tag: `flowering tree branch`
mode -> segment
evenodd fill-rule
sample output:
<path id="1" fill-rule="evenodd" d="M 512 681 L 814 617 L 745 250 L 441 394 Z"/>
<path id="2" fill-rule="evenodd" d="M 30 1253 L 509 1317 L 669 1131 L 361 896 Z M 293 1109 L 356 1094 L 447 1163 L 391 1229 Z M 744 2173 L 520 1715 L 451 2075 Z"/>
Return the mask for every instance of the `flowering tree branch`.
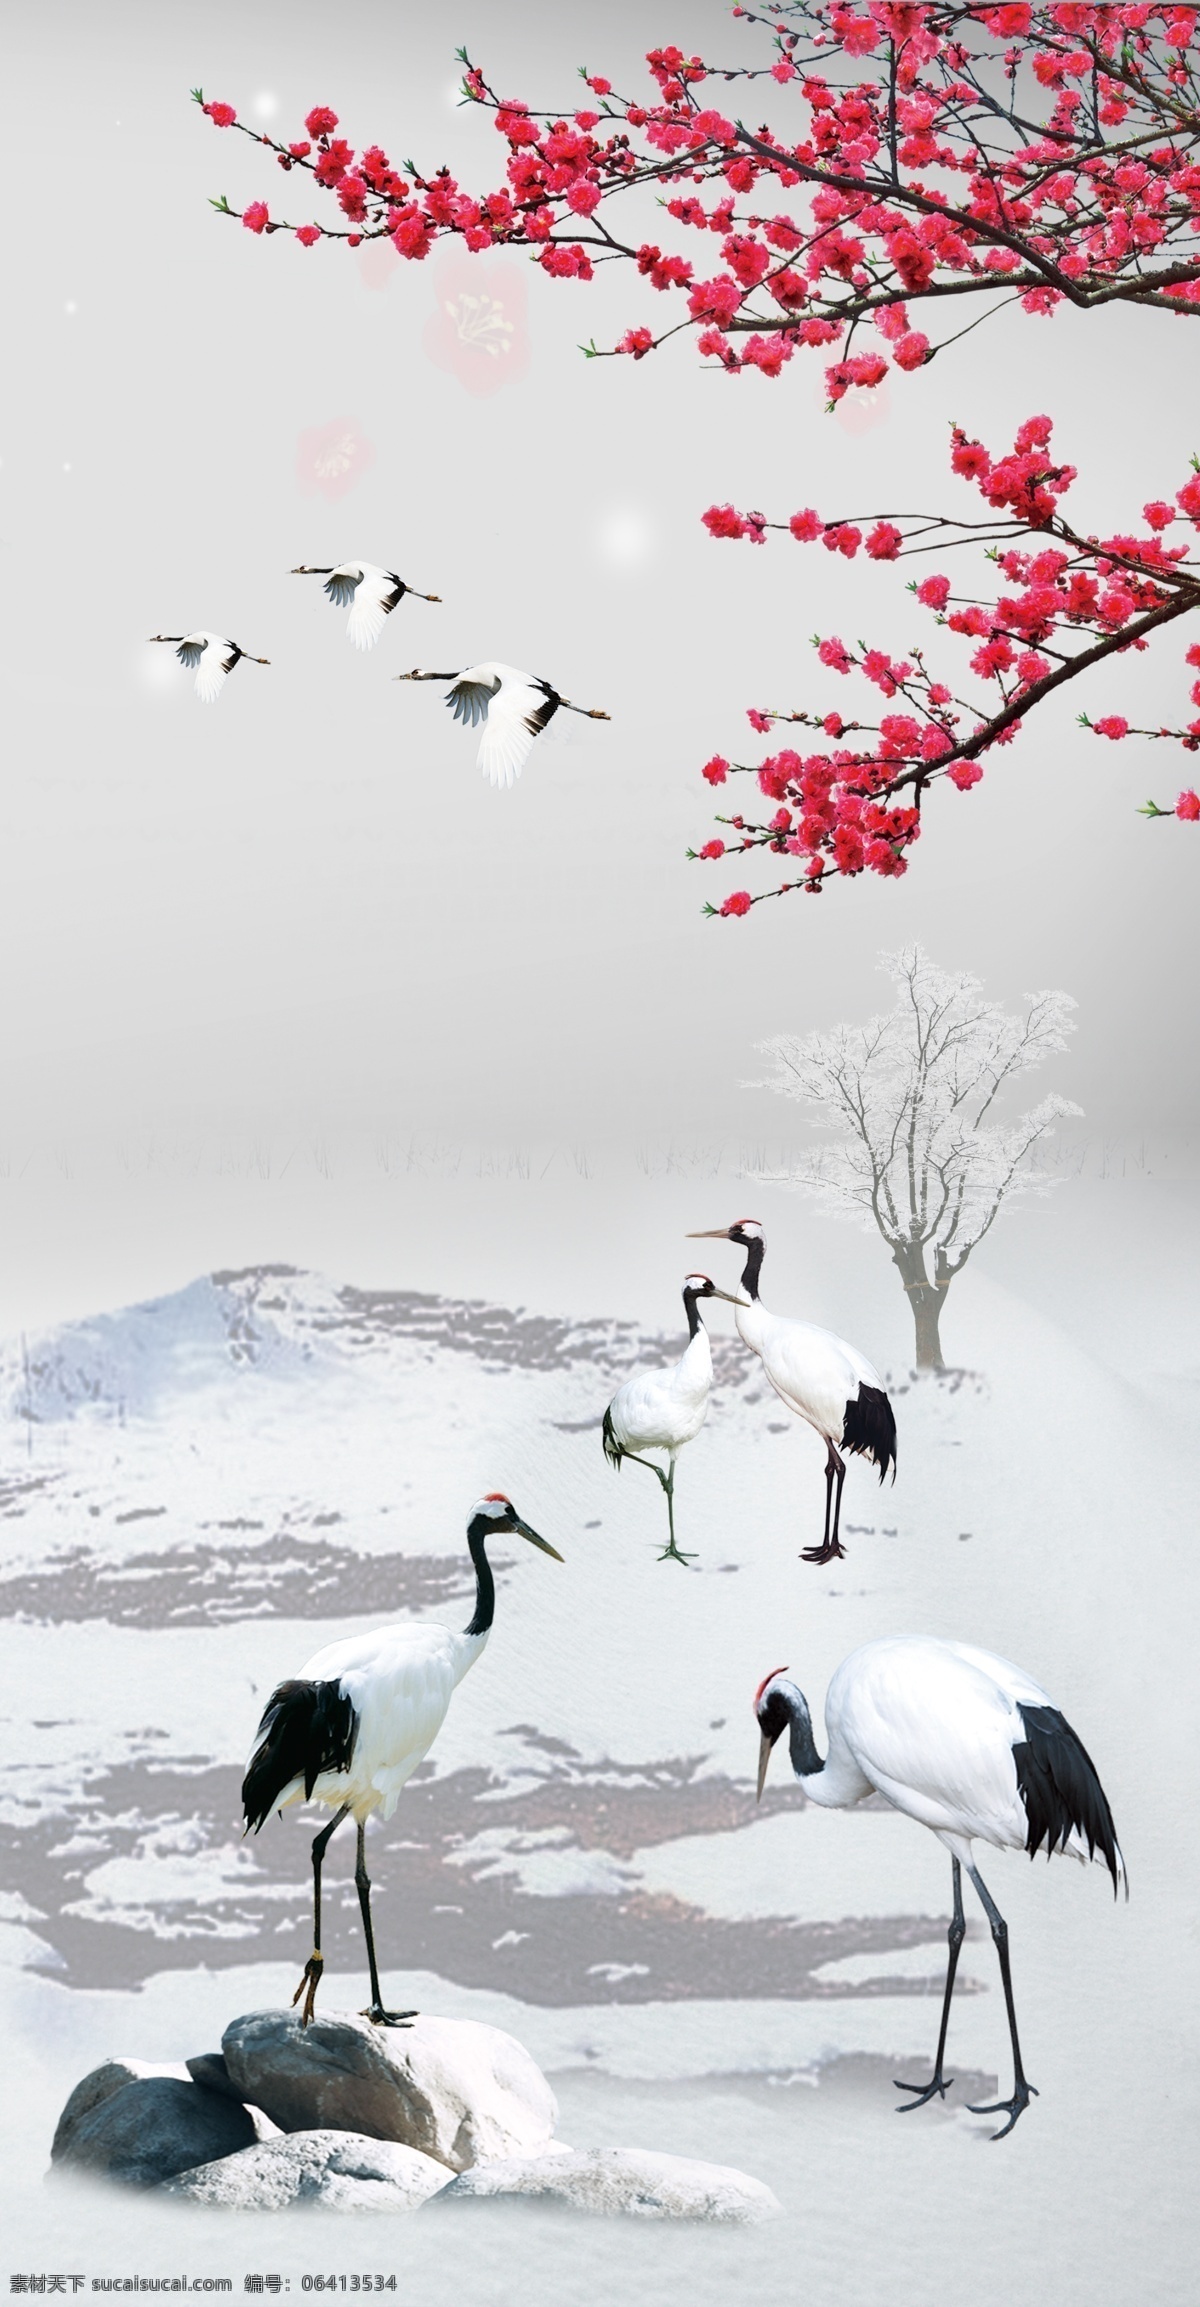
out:
<path id="1" fill-rule="evenodd" d="M 884 341 L 865 357 L 879 373 L 845 378 L 841 360 L 827 373 L 832 398 L 888 369 L 921 367 L 940 349 L 909 325 L 907 306 L 969 296 L 1046 315 L 1065 300 L 1083 311 L 1122 299 L 1193 317 L 1200 309 L 1197 18 L 1195 6 L 1015 6 L 839 4 L 839 0 L 779 0 L 762 11 L 735 6 L 733 15 L 764 36 L 768 63 L 718 67 L 673 45 L 650 50 L 651 101 L 619 94 L 605 76 L 582 72 L 591 102 L 564 110 L 501 97 L 463 49 L 463 100 L 490 112 L 506 147 L 505 183 L 473 198 L 444 170 L 394 169 L 378 145 L 356 157 L 328 106 L 308 114 L 305 140 L 286 144 L 243 126 L 231 105 L 196 99 L 219 128 L 236 127 L 336 199 L 342 218 L 332 225 L 289 224 L 257 200 L 240 214 L 251 230 L 351 241 L 388 236 L 406 258 L 421 259 L 436 238 L 457 234 L 471 249 L 522 244 L 552 276 L 590 279 L 596 263 L 625 262 L 685 310 L 660 330 L 637 324 L 609 351 L 640 358 L 686 328 L 703 354 L 733 374 L 748 366 L 775 376 L 800 346 L 833 346 L 870 323 Z M 787 126 L 751 125 L 708 101 L 712 86 L 766 81 L 787 114 Z M 648 189 L 678 245 L 668 250 L 643 237 L 638 200 L 626 230 L 616 220 Z M 718 237 L 720 267 L 709 278 L 695 235 Z M 781 214 L 763 214 L 766 200 L 799 193 Z"/>
<path id="2" fill-rule="evenodd" d="M 824 518 L 808 508 L 783 523 L 727 505 L 710 507 L 703 520 L 714 537 L 763 543 L 770 528 L 852 559 L 862 550 L 877 563 L 974 545 L 1004 582 L 993 599 L 953 590 L 946 574 L 929 575 L 908 588 L 943 629 L 977 643 L 969 663 L 975 678 L 994 685 L 993 697 L 971 701 L 936 677 L 919 646 L 903 662 L 861 642 L 851 649 L 838 636 L 813 636 L 820 663 L 842 676 L 857 672 L 899 705 L 876 723 L 821 712 L 751 709 L 748 719 L 759 734 L 785 722 L 820 731 L 836 748 L 803 755 L 790 746 L 754 765 L 712 756 L 703 774 L 716 787 L 733 774 L 751 775 L 777 812 L 765 823 L 738 815 L 719 819 L 738 839 L 711 838 L 694 856 L 713 860 L 758 849 L 799 860 L 795 875 L 757 893 L 738 889 L 710 912 L 741 916 L 760 900 L 798 888 L 817 893 L 832 875 L 903 874 L 907 850 L 920 834 L 922 797 L 942 778 L 965 792 L 982 778 L 981 756 L 1016 736 L 1026 715 L 1065 684 L 1122 651 L 1144 648 L 1151 632 L 1200 607 L 1200 562 L 1164 536 L 1178 522 L 1200 531 L 1200 474 L 1193 472 L 1172 503 L 1156 499 L 1142 509 L 1146 534 L 1082 535 L 1060 510 L 1076 469 L 1052 460 L 1050 419 L 1035 416 L 1020 427 L 1011 453 L 994 461 L 985 446 L 953 428 L 950 466 L 979 489 L 995 517 L 981 522 L 920 513 Z M 1111 741 L 1137 733 L 1124 716 L 1114 714 L 1081 723 Z M 1188 790 L 1170 812 L 1148 803 L 1146 814 L 1200 817 L 1200 798 Z M 1200 718 L 1182 730 L 1153 732 L 1200 750 Z M 1200 645 L 1192 645 L 1187 663 L 1200 668 Z M 1191 699 L 1200 706 L 1200 680 Z"/>
<path id="3" fill-rule="evenodd" d="M 1200 312 L 1200 7 L 1174 4 L 900 5 L 878 0 L 773 0 L 732 11 L 762 44 L 758 62 L 719 66 L 672 45 L 649 51 L 649 100 L 621 95 L 604 75 L 583 71 L 584 105 L 548 108 L 501 96 L 463 49 L 463 101 L 491 114 L 504 148 L 503 182 L 473 196 L 445 169 L 395 168 L 379 144 L 355 152 L 328 105 L 309 111 L 303 138 L 288 143 L 246 127 L 231 105 L 192 94 L 216 128 L 242 133 L 335 212 L 332 222 L 287 222 L 258 197 L 240 211 L 222 194 L 212 205 L 262 238 L 291 233 L 304 247 L 385 239 L 409 262 L 450 236 L 476 252 L 519 245 L 551 277 L 590 281 L 598 264 L 624 263 L 669 304 L 662 327 L 638 319 L 613 346 L 583 348 L 591 356 L 642 359 L 682 332 L 727 376 L 777 377 L 804 347 L 824 352 L 828 402 L 921 368 L 1007 305 L 1036 316 L 1124 303 L 1187 319 Z M 819 639 L 823 663 L 841 673 L 856 668 L 908 708 L 871 725 L 821 717 L 827 736 L 868 729 L 878 743 L 805 761 L 787 752 L 751 771 L 781 810 L 767 825 L 732 819 L 737 848 L 802 857 L 799 873 L 759 897 L 865 870 L 902 873 L 930 784 L 977 782 L 980 758 L 1056 690 L 1200 603 L 1200 570 L 1160 540 L 1174 507 L 1144 509 L 1152 536 L 1090 540 L 1065 523 L 1048 457 L 1049 420 L 1031 419 L 1009 461 L 1042 458 L 1028 498 L 988 497 L 1003 523 L 979 527 L 934 516 L 876 515 L 864 550 L 876 560 L 977 542 L 1021 594 L 986 602 L 916 593 L 952 629 L 980 639 L 971 670 L 998 687 L 983 706 L 971 706 L 931 675 L 919 650 L 899 669 L 877 651 Z M 800 514 L 789 527 L 850 556 L 862 541 L 858 521 Z M 780 122 L 748 124 L 734 98 L 712 103 L 713 92 L 768 82 Z M 1200 726 L 1145 731 L 1114 714 L 1088 725 L 1104 736 L 1170 736 L 1193 750 Z M 715 507 L 704 517 L 716 534 L 764 540 L 763 517 Z M 1200 798 L 1187 791 L 1171 810 L 1148 802 L 1147 816 L 1200 817 Z M 757 730 L 783 719 L 813 726 L 808 713 L 751 713 Z M 715 911 L 743 914 L 757 898 L 738 890 Z M 1195 527 L 1194 480 L 1175 500 Z M 731 767 L 716 754 L 704 773 L 717 784 Z M 956 324 L 935 343 L 927 332 L 943 314 Z M 1022 556 L 1019 540 L 1037 532 L 1040 550 Z M 960 325 L 964 297 L 980 309 Z M 956 449 L 987 454 L 956 433 Z"/>

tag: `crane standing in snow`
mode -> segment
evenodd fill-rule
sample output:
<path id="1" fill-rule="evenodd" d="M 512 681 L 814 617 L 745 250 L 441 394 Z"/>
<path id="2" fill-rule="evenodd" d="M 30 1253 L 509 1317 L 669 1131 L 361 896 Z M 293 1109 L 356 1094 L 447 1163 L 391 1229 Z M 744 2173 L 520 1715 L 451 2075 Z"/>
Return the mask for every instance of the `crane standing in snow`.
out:
<path id="1" fill-rule="evenodd" d="M 688 1274 L 682 1292 L 690 1339 L 680 1360 L 669 1366 L 635 1374 L 620 1387 L 603 1415 L 604 1454 L 617 1472 L 626 1456 L 655 1473 L 667 1497 L 670 1542 L 658 1559 L 671 1558 L 685 1563 L 695 1556 L 680 1552 L 675 1541 L 672 1497 L 677 1452 L 697 1435 L 706 1417 L 712 1380 L 712 1359 L 708 1335 L 697 1309 L 697 1300 L 721 1294 L 705 1274 Z M 641 1454 L 648 1449 L 664 1449 L 668 1455 L 668 1473 Z"/>
<path id="2" fill-rule="evenodd" d="M 203 629 L 197 629 L 186 636 L 165 636 L 160 634 L 149 637 L 150 642 L 175 645 L 178 659 L 185 668 L 196 673 L 195 694 L 202 703 L 216 702 L 230 671 L 243 659 L 266 666 L 270 661 L 243 650 L 233 641 Z"/>
<path id="3" fill-rule="evenodd" d="M 803 1550 L 803 1559 L 821 1564 L 844 1554 L 839 1538 L 841 1494 L 847 1468 L 841 1450 L 868 1456 L 879 1468 L 880 1482 L 896 1462 L 896 1425 L 891 1405 L 878 1372 L 855 1348 L 833 1333 L 815 1325 L 771 1315 L 759 1300 L 759 1282 L 765 1245 L 761 1224 L 746 1218 L 725 1229 L 710 1229 L 687 1237 L 730 1239 L 746 1251 L 741 1287 L 744 1297 L 715 1291 L 735 1305 L 735 1324 L 744 1343 L 760 1356 L 767 1379 L 785 1404 L 819 1433 L 827 1445 L 825 1526 L 822 1546 Z"/>
<path id="4" fill-rule="evenodd" d="M 440 597 L 419 593 L 390 571 L 364 561 L 352 560 L 334 567 L 322 568 L 303 565 L 292 569 L 291 574 L 319 574 L 328 580 L 323 589 L 333 605 L 340 608 L 350 606 L 350 614 L 347 624 L 347 638 L 358 650 L 367 651 L 373 648 L 384 628 L 386 619 L 407 593 L 428 602 L 440 603 Z"/>
<path id="5" fill-rule="evenodd" d="M 297 1679 L 282 1682 L 267 1701 L 242 1787 L 246 1831 L 258 1831 L 272 1812 L 311 1799 L 335 1809 L 335 1815 L 312 1844 L 314 1891 L 314 1947 L 292 2002 L 304 1997 L 300 2023 L 309 2024 L 323 1968 L 321 1945 L 321 1866 L 328 1842 L 343 1818 L 353 1813 L 357 1829 L 356 1882 L 369 1964 L 372 2003 L 364 2015 L 380 2024 L 399 2025 L 416 2014 L 384 2009 L 376 1960 L 365 1855 L 365 1824 L 372 1811 L 390 1819 L 401 1791 L 439 1733 L 455 1688 L 486 1646 L 494 1615 L 494 1580 L 485 1547 L 489 1538 L 516 1533 L 560 1562 L 563 1558 L 519 1516 L 508 1498 L 496 1492 L 479 1501 L 468 1520 L 467 1539 L 478 1582 L 473 1619 L 462 1633 L 426 1621 L 402 1623 L 329 1645 L 308 1661 Z"/>
<path id="6" fill-rule="evenodd" d="M 485 724 L 476 764 L 493 785 L 512 788 L 538 736 L 561 707 L 591 719 L 610 720 L 607 711 L 580 707 L 557 692 L 549 682 L 498 662 L 484 661 L 458 674 L 416 670 L 394 677 L 406 681 L 445 681 L 451 683 L 445 702 L 465 725 Z"/>
<path id="7" fill-rule="evenodd" d="M 973 1862 L 974 1838 L 998 1848 L 1063 1851 L 1085 1862 L 1100 1856 L 1117 1886 L 1127 1878 L 1108 1802 L 1090 1756 L 1045 1691 L 1016 1665 L 970 1646 L 922 1637 L 886 1637 L 858 1648 L 837 1668 L 826 1697 L 827 1756 L 816 1750 L 808 1701 L 782 1668 L 768 1674 L 755 1693 L 754 1709 L 760 1732 L 758 1794 L 760 1799 L 774 1742 L 788 1730 L 792 1768 L 810 1801 L 827 1807 L 848 1808 L 874 1793 L 933 1832 L 952 1857 L 953 1907 L 942 2015 L 933 2076 L 926 2085 L 897 2082 L 896 2088 L 914 2094 L 898 2112 L 912 2111 L 949 2088 L 943 2065 L 955 1973 L 965 1930 L 960 1872 L 965 1865 L 987 1915 L 1000 1966 L 1014 2065 L 1012 2098 L 969 2111 L 1008 2116 L 995 2138 L 1005 2137 L 1036 2093 L 1024 2074 L 1017 2031 L 1005 1922 Z"/>

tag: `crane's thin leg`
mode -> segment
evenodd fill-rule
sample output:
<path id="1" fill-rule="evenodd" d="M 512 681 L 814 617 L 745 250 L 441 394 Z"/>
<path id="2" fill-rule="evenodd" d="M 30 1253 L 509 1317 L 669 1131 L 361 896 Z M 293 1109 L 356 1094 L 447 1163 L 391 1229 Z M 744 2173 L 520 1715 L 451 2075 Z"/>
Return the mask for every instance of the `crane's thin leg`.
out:
<path id="1" fill-rule="evenodd" d="M 688 1560 L 696 1558 L 695 1554 L 682 1552 L 676 1547 L 673 1514 L 673 1493 L 675 1462 L 673 1456 L 670 1461 L 669 1474 L 664 1483 L 667 1498 L 670 1536 L 668 1547 L 660 1554 L 659 1559 L 674 1559 L 685 1564 Z"/>
<path id="2" fill-rule="evenodd" d="M 952 1995 L 959 1956 L 965 1935 L 965 1921 L 962 1898 L 961 1867 L 958 1859 L 953 1857 L 953 1913 L 948 1932 L 949 1954 L 942 2012 L 933 2077 L 925 2087 L 897 2080 L 894 2087 L 917 2094 L 895 2112 L 913 2111 L 928 2102 L 935 2093 L 943 2098 L 952 2078 L 944 2078 L 943 2067 Z"/>
<path id="3" fill-rule="evenodd" d="M 357 1825 L 357 1858 L 355 1880 L 360 1904 L 368 1957 L 371 1991 L 371 2005 L 363 2014 L 376 2023 L 386 2025 L 404 2025 L 418 2015 L 417 2011 L 389 2012 L 383 2006 L 374 1944 L 369 1895 L 371 1886 L 365 1859 L 365 1823 L 360 1820 Z"/>
<path id="4" fill-rule="evenodd" d="M 327 1826 L 316 1835 L 312 1847 L 314 1902 L 314 1948 L 292 2000 L 294 2005 L 304 1996 L 300 2017 L 301 2028 L 306 2028 L 312 2019 L 316 1992 L 322 1975 L 324 1959 L 321 1950 L 321 1865 L 331 1836 L 348 1813 L 349 1805 L 342 1805 Z"/>
<path id="5" fill-rule="evenodd" d="M 832 1440 L 827 1439 L 826 1490 L 825 1528 L 822 1546 L 802 1550 L 802 1558 L 810 1562 L 823 1563 L 844 1555 L 838 1536 L 842 1488 L 845 1477 L 845 1463 L 835 1448 Z M 836 1479 L 836 1505 L 834 1501 L 834 1485 Z"/>
<path id="6" fill-rule="evenodd" d="M 846 1465 L 840 1454 L 835 1452 L 836 1462 L 836 1488 L 834 1504 L 832 1552 L 835 1556 L 842 1557 L 845 1551 L 840 1544 L 840 1512 L 842 1493 L 846 1472 Z"/>
<path id="7" fill-rule="evenodd" d="M 622 1450 L 621 1459 L 627 1458 L 631 1461 L 642 1465 L 654 1474 L 665 1491 L 669 1490 L 668 1478 L 654 1462 L 645 1459 L 632 1451 Z"/>
<path id="8" fill-rule="evenodd" d="M 971 1878 L 988 1917 L 999 1961 L 1005 1997 L 1014 2063 L 1014 2086 L 1011 2100 L 984 2106 L 972 2106 L 969 2111 L 987 2114 L 1002 2112 L 1007 2113 L 1008 2121 L 992 2138 L 999 2139 L 1008 2134 L 1037 2091 L 1028 2083 L 1023 2070 L 1017 2030 L 1009 1961 L 1007 1925 L 976 1868 L 970 1865 Z"/>

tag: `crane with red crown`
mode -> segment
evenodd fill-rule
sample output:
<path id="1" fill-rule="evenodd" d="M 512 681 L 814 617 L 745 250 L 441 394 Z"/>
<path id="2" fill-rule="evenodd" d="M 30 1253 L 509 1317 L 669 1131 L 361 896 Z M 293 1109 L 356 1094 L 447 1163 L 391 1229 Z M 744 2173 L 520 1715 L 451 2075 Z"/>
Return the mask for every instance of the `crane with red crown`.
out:
<path id="1" fill-rule="evenodd" d="M 242 1789 L 246 1832 L 259 1830 L 271 1813 L 308 1800 L 324 1804 L 336 1813 L 313 1841 L 314 1945 L 292 2002 L 302 2002 L 301 2025 L 309 2025 L 324 1962 L 321 1946 L 321 1866 L 330 1838 L 347 1815 L 354 1815 L 357 1831 L 356 1878 L 370 1974 L 371 2003 L 364 2015 L 379 2024 L 402 2025 L 417 2014 L 387 2010 L 383 2003 L 375 1951 L 365 1853 L 365 1822 L 374 1813 L 390 1820 L 403 1787 L 425 1756 L 444 1722 L 454 1690 L 485 1648 L 494 1618 L 495 1586 L 486 1548 L 490 1538 L 518 1534 L 558 1562 L 563 1558 L 523 1520 L 505 1494 L 492 1492 L 478 1502 L 467 1523 L 467 1541 L 476 1575 L 476 1602 L 471 1621 L 461 1632 L 425 1620 L 400 1623 L 328 1645 L 273 1691 L 261 1718 Z"/>

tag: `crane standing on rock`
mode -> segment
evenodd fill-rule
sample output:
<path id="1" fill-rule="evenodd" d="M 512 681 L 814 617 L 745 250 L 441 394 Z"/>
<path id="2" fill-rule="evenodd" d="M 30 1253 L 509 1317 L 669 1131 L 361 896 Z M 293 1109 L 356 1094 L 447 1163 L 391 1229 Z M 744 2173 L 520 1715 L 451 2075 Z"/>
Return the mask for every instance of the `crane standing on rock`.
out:
<path id="1" fill-rule="evenodd" d="M 298 1678 L 280 1683 L 266 1704 L 242 1788 L 246 1830 L 257 1833 L 272 1812 L 310 1799 L 334 1808 L 336 1816 L 313 1839 L 314 1947 L 292 2002 L 303 2000 L 301 2025 L 308 2026 L 323 1968 L 321 1945 L 321 1865 L 330 1838 L 347 1814 L 354 1814 L 357 1830 L 356 1882 L 369 1964 L 372 2003 L 363 2015 L 380 2024 L 401 2025 L 417 2014 L 384 2009 L 375 1953 L 365 1852 L 365 1822 L 372 1812 L 391 1818 L 400 1793 L 440 1731 L 455 1688 L 486 1646 L 494 1615 L 494 1580 L 485 1547 L 489 1538 L 516 1533 L 559 1562 L 563 1558 L 519 1516 L 507 1496 L 494 1492 L 475 1505 L 466 1535 L 477 1578 L 476 1606 L 470 1623 L 462 1633 L 426 1621 L 402 1623 L 329 1645 L 308 1661 Z"/>
<path id="2" fill-rule="evenodd" d="M 880 1482 L 896 1463 L 896 1423 L 881 1376 L 864 1356 L 834 1333 L 809 1323 L 772 1316 L 760 1301 L 759 1282 L 765 1246 L 762 1226 L 755 1220 L 743 1218 L 730 1227 L 694 1233 L 687 1238 L 728 1239 L 746 1250 L 741 1286 L 744 1296 L 715 1291 L 734 1305 L 736 1326 L 744 1343 L 758 1354 L 770 1384 L 789 1408 L 816 1429 L 827 1445 L 825 1526 L 822 1546 L 803 1550 L 803 1559 L 822 1564 L 845 1554 L 839 1539 L 841 1494 L 847 1468 L 841 1451 L 868 1456 L 879 1468 Z"/>

